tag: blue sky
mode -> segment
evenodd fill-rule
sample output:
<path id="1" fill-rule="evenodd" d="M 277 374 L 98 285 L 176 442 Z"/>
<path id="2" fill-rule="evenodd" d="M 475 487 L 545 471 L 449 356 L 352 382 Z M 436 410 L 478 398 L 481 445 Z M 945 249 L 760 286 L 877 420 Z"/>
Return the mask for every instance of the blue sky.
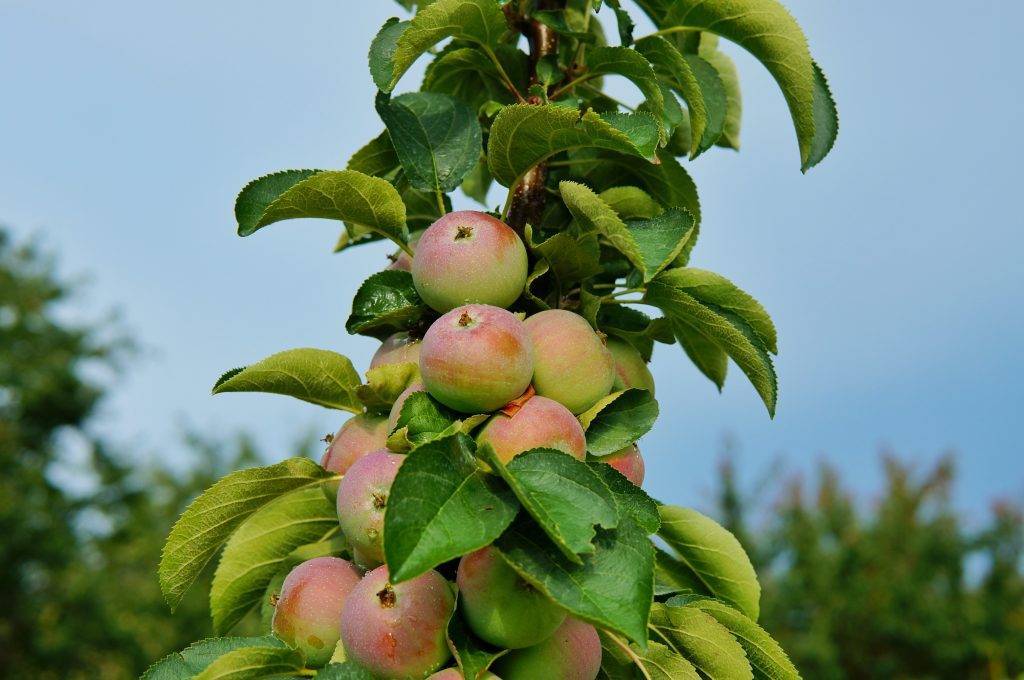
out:
<path id="1" fill-rule="evenodd" d="M 793 0 L 787 3 L 808 34 L 813 52 L 830 77 L 843 118 L 839 144 L 831 157 L 806 176 L 800 175 L 796 143 L 782 97 L 764 67 L 732 45 L 744 87 L 743 153 L 713 151 L 689 167 L 700 188 L 705 220 L 694 263 L 730 277 L 765 303 L 780 330 L 780 403 L 773 422 L 738 369 L 720 396 L 675 348 L 659 347 L 654 362 L 663 416 L 644 443 L 651 492 L 667 501 L 705 505 L 724 437 L 737 441 L 741 465 L 760 472 L 781 458 L 789 471 L 810 471 L 821 456 L 834 461 L 855 489 L 877 489 L 881 446 L 923 463 L 953 449 L 961 466 L 957 500 L 979 518 L 993 497 L 1024 497 L 1024 451 L 1016 429 L 1024 412 L 1023 219 L 1019 205 L 1024 111 L 1024 47 L 1015 32 L 1024 21 L 1024 4 L 1005 0 L 971 4 L 868 1 L 854 3 Z M 325 221 L 284 222 L 245 240 L 235 237 L 231 208 L 238 189 L 250 178 L 285 167 L 341 167 L 350 153 L 380 130 L 364 54 L 377 27 L 400 8 L 387 2 L 133 2 L 48 3 L 0 0 L 0 220 L 22 234 L 37 233 L 60 254 L 63 272 L 92 274 L 93 285 L 75 313 L 89 316 L 116 305 L 148 350 L 107 403 L 100 426 L 143 456 L 175 461 L 183 422 L 215 434 L 251 430 L 274 456 L 284 457 L 298 432 L 333 430 L 342 416 L 275 396 L 208 395 L 221 371 L 297 345 L 332 348 L 365 367 L 374 341 L 345 335 L 343 324 L 357 283 L 384 264 L 386 248 L 375 246 L 332 256 L 338 225 Z M 399 90 L 416 88 L 423 63 L 404 78 Z M 628 98 L 629 85 L 611 84 Z"/>

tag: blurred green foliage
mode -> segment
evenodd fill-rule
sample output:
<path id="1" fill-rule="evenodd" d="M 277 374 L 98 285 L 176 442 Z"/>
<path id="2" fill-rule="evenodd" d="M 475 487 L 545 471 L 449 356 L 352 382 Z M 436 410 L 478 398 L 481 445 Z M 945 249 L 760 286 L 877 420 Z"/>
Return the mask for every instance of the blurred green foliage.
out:
<path id="1" fill-rule="evenodd" d="M 211 633 L 207 600 L 209 573 L 195 586 L 172 617 L 162 599 L 155 570 L 168 528 L 192 498 L 230 470 L 253 465 L 261 459 L 248 439 L 214 442 L 192 435 L 166 447 L 161 455 L 183 462 L 175 472 L 138 463 L 145 456 L 121 454 L 99 439 L 90 428 L 108 386 L 134 352 L 115 319 L 76 321 L 78 285 L 58 281 L 52 261 L 33 243 L 16 243 L 0 228 L 0 471 L 0 659 L 0 676 L 14 678 L 134 678 L 154 660 Z"/>
<path id="2" fill-rule="evenodd" d="M 761 624 L 776 636 L 806 678 L 817 680 L 930 678 L 954 680 L 1024 678 L 1024 528 L 1020 506 L 1000 502 L 993 505 L 991 516 L 977 527 L 956 512 L 949 499 L 955 471 L 949 456 L 923 472 L 886 454 L 884 488 L 868 503 L 859 502 L 843 487 L 837 470 L 822 463 L 814 485 L 796 479 L 780 485 L 768 480 L 749 490 L 741 489 L 732 463 L 722 465 L 717 498 L 719 515 L 749 550 L 763 584 Z"/>

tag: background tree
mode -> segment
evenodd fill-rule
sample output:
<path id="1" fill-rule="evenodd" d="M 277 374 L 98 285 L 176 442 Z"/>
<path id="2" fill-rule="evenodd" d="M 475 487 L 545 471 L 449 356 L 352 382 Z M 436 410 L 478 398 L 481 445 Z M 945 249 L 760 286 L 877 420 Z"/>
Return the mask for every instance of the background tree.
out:
<path id="1" fill-rule="evenodd" d="M 972 527 L 949 501 L 955 475 L 952 460 L 948 456 L 923 473 L 889 455 L 884 456 L 885 486 L 871 505 L 856 502 L 833 467 L 823 463 L 813 486 L 793 479 L 772 491 L 762 486 L 744 493 L 728 460 L 722 467 L 716 502 L 726 525 L 743 540 L 758 569 L 765 593 L 762 617 L 765 627 L 779 638 L 806 677 L 827 679 L 864 678 L 1008 678 L 1024 674 L 1024 534 L 1020 507 L 1006 502 L 994 503 L 991 517 L 981 527 Z M 779 499 L 770 509 L 757 500 L 766 497 Z"/>

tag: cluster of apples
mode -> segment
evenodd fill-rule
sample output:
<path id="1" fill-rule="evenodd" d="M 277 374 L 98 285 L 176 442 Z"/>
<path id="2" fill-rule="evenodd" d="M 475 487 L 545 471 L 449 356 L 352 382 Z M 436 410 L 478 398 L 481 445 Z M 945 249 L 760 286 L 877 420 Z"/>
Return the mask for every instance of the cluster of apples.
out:
<path id="1" fill-rule="evenodd" d="M 510 680 L 594 680 L 600 670 L 601 644 L 595 628 L 571 617 L 555 603 L 524 581 L 491 546 L 461 557 L 455 573 L 455 588 L 438 570 L 392 585 L 382 551 L 384 515 L 390 488 L 406 456 L 386 449 L 408 395 L 421 390 L 452 410 L 466 414 L 492 414 L 475 435 L 479 445 L 489 445 L 503 462 L 534 448 L 555 449 L 585 461 L 586 437 L 577 417 L 613 391 L 633 387 L 654 391 L 653 379 L 642 356 L 628 343 L 600 336 L 583 317 L 568 310 L 550 309 L 525 317 L 505 309 L 519 299 L 526 283 L 528 260 L 525 245 L 515 230 L 484 212 L 462 211 L 446 214 L 414 239 L 414 256 L 400 252 L 390 267 L 410 271 L 417 291 L 426 304 L 441 314 L 420 339 L 401 332 L 386 339 L 373 357 L 370 368 L 406 363 L 418 363 L 421 379 L 399 395 L 388 417 L 365 414 L 354 416 L 338 430 L 320 464 L 342 475 L 338 488 L 337 507 L 341 529 L 352 547 L 352 561 L 324 556 L 300 564 L 286 577 L 276 605 L 272 628 L 279 637 L 303 651 L 311 667 L 329 662 L 339 642 L 345 657 L 382 678 L 426 678 L 452 680 L 463 677 L 452 663 L 445 630 L 451 617 L 459 614 L 474 634 L 487 643 L 510 651 L 498 659 L 487 678 Z M 644 477 L 644 462 L 635 444 L 602 459 L 638 486 Z"/>

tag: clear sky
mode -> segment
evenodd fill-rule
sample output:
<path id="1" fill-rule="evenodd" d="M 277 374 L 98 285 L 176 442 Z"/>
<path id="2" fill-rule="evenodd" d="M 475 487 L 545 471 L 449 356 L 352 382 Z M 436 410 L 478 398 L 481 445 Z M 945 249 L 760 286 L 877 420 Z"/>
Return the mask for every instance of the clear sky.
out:
<path id="1" fill-rule="evenodd" d="M 1023 3 L 1003 0 L 976 3 L 792 0 L 787 4 L 807 31 L 813 52 L 830 77 L 843 119 L 834 155 L 806 176 L 800 175 L 795 139 L 782 96 L 762 66 L 734 45 L 744 93 L 743 153 L 715 150 L 691 165 L 704 205 L 704 223 L 693 263 L 726 275 L 764 302 L 780 330 L 778 417 L 770 421 L 749 384 L 735 367 L 721 396 L 675 348 L 659 347 L 654 362 L 663 416 L 644 443 L 650 490 L 665 501 L 704 504 L 725 435 L 736 439 L 742 465 L 761 472 L 781 457 L 790 471 L 811 470 L 819 456 L 837 462 L 847 482 L 866 492 L 877 487 L 881 446 L 921 463 L 954 449 L 961 466 L 957 500 L 978 517 L 994 496 L 1024 497 L 1024 451 L 1016 429 L 1024 419 L 1024 286 L 1021 158 L 1024 154 Z M 335 168 L 380 129 L 364 55 L 378 26 L 401 8 L 389 2 L 126 2 L 52 3 L 0 0 L 0 220 L 22 234 L 37 233 L 61 255 L 63 272 L 92 274 L 94 284 L 76 312 L 87 316 L 117 305 L 148 350 L 106 405 L 101 427 L 143 457 L 157 454 L 174 461 L 182 422 L 220 435 L 247 428 L 283 458 L 298 431 L 335 429 L 344 416 L 272 395 L 208 395 L 220 372 L 292 346 L 335 348 L 364 368 L 375 342 L 346 335 L 343 325 L 357 283 L 384 264 L 386 248 L 375 245 L 332 256 L 339 225 L 328 221 L 283 222 L 243 241 L 233 234 L 232 200 L 245 181 L 269 171 L 297 167 Z M 422 63 L 403 80 L 399 90 L 416 88 Z"/>

